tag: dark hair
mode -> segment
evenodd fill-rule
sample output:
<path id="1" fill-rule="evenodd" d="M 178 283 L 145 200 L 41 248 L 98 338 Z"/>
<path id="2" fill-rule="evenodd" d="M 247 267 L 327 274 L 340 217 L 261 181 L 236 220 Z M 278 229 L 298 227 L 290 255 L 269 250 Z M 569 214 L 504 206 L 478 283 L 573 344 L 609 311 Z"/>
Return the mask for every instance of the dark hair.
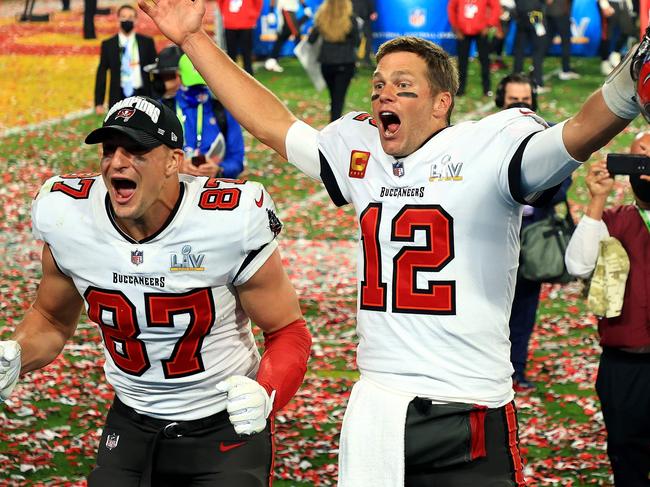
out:
<path id="1" fill-rule="evenodd" d="M 133 10 L 136 14 L 137 17 L 137 12 L 136 8 L 129 4 L 122 4 L 117 10 L 117 16 L 119 16 L 122 10 L 127 9 Z"/>
<path id="2" fill-rule="evenodd" d="M 526 84 L 530 85 L 532 96 L 532 107 L 533 111 L 537 111 L 537 90 L 535 84 L 530 77 L 522 73 L 513 73 L 503 78 L 499 83 L 496 89 L 495 98 L 495 103 L 498 108 L 503 109 L 505 102 L 505 93 L 506 87 L 509 83 Z"/>
<path id="3" fill-rule="evenodd" d="M 428 69 L 428 80 L 433 93 L 435 95 L 441 92 L 449 92 L 452 96 L 452 103 L 448 112 L 447 117 L 449 122 L 454 106 L 453 99 L 459 87 L 459 81 L 457 68 L 448 53 L 438 45 L 428 40 L 413 36 L 400 36 L 383 43 L 379 48 L 376 55 L 376 61 L 379 63 L 383 57 L 390 53 L 401 52 L 410 52 L 416 54 L 424 60 Z"/>

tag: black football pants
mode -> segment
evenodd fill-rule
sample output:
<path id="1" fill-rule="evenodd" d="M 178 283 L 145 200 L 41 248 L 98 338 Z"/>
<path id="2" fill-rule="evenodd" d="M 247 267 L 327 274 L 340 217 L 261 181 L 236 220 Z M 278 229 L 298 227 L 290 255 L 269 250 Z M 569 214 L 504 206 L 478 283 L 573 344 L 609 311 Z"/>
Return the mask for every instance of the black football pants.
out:
<path id="1" fill-rule="evenodd" d="M 169 426 L 173 422 L 140 415 L 116 399 L 109 411 L 97 454 L 97 465 L 88 478 L 88 487 L 143 487 L 151 485 L 156 487 L 179 486 L 258 487 L 268 486 L 272 468 L 272 439 L 269 426 L 261 433 L 250 436 L 238 435 L 234 430 L 225 411 L 206 419 Z"/>
<path id="2" fill-rule="evenodd" d="M 516 411 L 513 403 L 494 409 L 463 404 L 446 404 L 432 405 L 430 401 L 416 397 L 408 406 L 405 436 L 405 487 L 525 487 L 526 483 L 523 474 L 523 464 L 519 451 Z"/>

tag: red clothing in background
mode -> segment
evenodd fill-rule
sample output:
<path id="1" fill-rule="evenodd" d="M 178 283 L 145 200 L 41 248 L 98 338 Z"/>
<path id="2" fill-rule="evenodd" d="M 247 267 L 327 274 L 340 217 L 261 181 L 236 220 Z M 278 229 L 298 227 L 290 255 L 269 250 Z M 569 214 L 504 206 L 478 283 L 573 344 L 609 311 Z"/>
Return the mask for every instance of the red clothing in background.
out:
<path id="1" fill-rule="evenodd" d="M 448 16 L 451 24 L 454 30 L 468 36 L 479 35 L 486 27 L 499 27 L 499 18 L 501 11 L 499 0 L 449 0 L 448 7 Z"/>
<path id="2" fill-rule="evenodd" d="M 603 214 L 603 219 L 611 236 L 617 238 L 625 249 L 630 260 L 630 269 L 627 282 L 621 315 L 614 318 L 600 318 L 599 323 L 600 343 L 604 346 L 621 348 L 630 347 L 642 347 L 650 345 L 650 233 L 646 227 L 636 207 L 631 205 L 626 205 L 607 210 Z"/>
<path id="3" fill-rule="evenodd" d="M 254 29 L 261 12 L 263 0 L 217 0 L 223 19 L 225 29 L 232 30 Z"/>

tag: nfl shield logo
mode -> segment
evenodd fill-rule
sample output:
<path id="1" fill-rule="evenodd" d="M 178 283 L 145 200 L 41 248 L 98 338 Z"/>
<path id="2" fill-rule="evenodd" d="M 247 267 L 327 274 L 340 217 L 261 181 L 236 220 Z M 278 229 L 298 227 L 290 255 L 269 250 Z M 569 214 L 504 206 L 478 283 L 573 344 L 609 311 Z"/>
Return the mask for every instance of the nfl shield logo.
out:
<path id="1" fill-rule="evenodd" d="M 143 251 L 137 250 L 133 251 L 131 251 L 131 263 L 137 266 L 143 263 Z"/>
<path id="2" fill-rule="evenodd" d="M 110 450 L 114 449 L 118 444 L 119 440 L 119 435 L 113 433 L 107 436 L 106 444 L 106 447 Z"/>
<path id="3" fill-rule="evenodd" d="M 401 177 L 405 174 L 403 162 L 399 161 L 392 164 L 393 170 L 393 174 L 397 177 Z"/>
<path id="4" fill-rule="evenodd" d="M 426 22 L 426 9 L 420 8 L 415 8 L 410 11 L 409 16 L 409 24 L 413 27 L 418 28 L 423 26 Z"/>

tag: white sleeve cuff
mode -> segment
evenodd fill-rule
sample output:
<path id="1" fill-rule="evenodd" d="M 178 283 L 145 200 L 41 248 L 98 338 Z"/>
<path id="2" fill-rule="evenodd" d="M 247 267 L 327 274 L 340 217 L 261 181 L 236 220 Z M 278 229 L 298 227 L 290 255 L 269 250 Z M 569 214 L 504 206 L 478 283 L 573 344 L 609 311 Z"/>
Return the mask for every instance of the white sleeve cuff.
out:
<path id="1" fill-rule="evenodd" d="M 522 157 L 522 191 L 525 196 L 561 184 L 581 163 L 571 157 L 565 146 L 562 133 L 566 121 L 534 134 L 528 143 Z"/>
<path id="2" fill-rule="evenodd" d="M 568 272 L 572 275 L 583 278 L 588 278 L 593 271 L 596 265 L 598 257 L 600 241 L 610 235 L 604 221 L 600 220 L 596 220 L 585 215 L 579 223 L 571 238 L 565 254 L 565 261 Z"/>
<path id="3" fill-rule="evenodd" d="M 298 120 L 292 124 L 287 133 L 285 141 L 287 160 L 305 174 L 321 182 L 320 171 L 320 159 L 318 147 L 318 142 L 319 132 L 315 129 L 304 122 Z"/>
<path id="4" fill-rule="evenodd" d="M 233 282 L 234 286 L 240 286 L 246 283 L 265 263 L 278 247 L 277 240 L 274 239 L 263 247 L 254 257 L 251 261 L 247 263 Z"/>

